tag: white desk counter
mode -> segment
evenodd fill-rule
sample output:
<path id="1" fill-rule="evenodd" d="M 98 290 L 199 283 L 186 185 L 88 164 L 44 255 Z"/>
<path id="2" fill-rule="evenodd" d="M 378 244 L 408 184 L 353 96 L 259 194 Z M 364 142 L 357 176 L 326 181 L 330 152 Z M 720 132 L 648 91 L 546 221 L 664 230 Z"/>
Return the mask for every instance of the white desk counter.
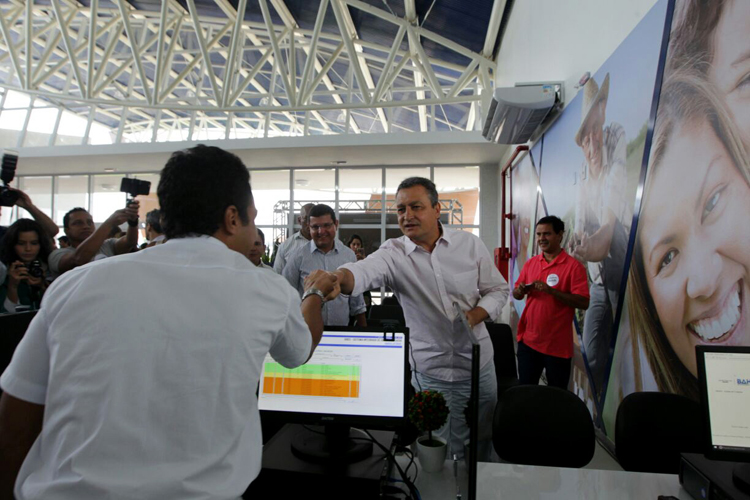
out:
<path id="1" fill-rule="evenodd" d="M 678 475 L 639 473 L 622 471 L 575 469 L 493 463 L 479 463 L 477 474 L 477 500 L 520 500 L 524 499 L 543 500 L 587 499 L 626 500 L 656 500 L 661 495 L 674 496 L 681 500 L 692 500 L 691 496 L 680 487 Z"/>

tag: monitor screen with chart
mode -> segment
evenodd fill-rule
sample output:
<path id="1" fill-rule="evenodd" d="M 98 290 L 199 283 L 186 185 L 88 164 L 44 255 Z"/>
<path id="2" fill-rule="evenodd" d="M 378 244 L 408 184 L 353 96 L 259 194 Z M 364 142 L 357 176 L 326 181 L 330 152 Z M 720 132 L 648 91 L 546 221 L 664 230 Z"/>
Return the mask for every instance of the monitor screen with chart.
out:
<path id="1" fill-rule="evenodd" d="M 269 355 L 264 363 L 259 390 L 259 409 L 284 422 L 322 424 L 338 423 L 356 427 L 375 428 L 387 428 L 401 425 L 405 416 L 407 385 L 409 381 L 408 354 L 408 328 L 381 328 L 326 327 L 322 339 L 311 359 L 305 364 L 294 369 L 284 368 Z"/>

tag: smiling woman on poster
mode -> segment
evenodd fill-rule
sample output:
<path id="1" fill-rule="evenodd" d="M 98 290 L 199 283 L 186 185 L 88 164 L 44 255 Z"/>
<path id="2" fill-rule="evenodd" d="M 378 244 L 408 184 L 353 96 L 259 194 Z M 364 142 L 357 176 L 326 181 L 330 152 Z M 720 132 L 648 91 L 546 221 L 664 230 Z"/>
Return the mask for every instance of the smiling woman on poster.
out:
<path id="1" fill-rule="evenodd" d="M 678 4 L 670 44 L 670 64 L 671 68 L 692 67 L 699 71 L 717 88 L 719 95 L 725 102 L 743 140 L 746 150 L 750 150 L 750 35 L 750 2 L 743 0 L 687 0 Z"/>
<path id="2" fill-rule="evenodd" d="M 723 345 L 749 345 L 747 302 L 750 291 L 750 236 L 747 219 L 750 209 L 750 163 L 736 126 L 725 104 L 712 85 L 698 74 L 681 69 L 665 79 L 661 94 L 647 180 L 628 287 L 631 331 L 639 337 L 634 345 L 633 362 L 638 367 L 638 346 L 644 349 L 659 390 L 698 398 L 694 345 L 702 344 Z"/>

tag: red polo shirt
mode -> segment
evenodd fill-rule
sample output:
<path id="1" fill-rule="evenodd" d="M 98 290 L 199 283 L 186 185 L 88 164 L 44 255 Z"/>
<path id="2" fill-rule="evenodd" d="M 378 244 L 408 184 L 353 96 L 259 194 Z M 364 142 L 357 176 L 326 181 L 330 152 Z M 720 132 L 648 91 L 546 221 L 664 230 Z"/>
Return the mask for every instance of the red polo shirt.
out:
<path id="1" fill-rule="evenodd" d="M 517 340 L 541 353 L 563 358 L 571 358 L 573 354 L 573 340 L 572 325 L 575 309 L 557 300 L 550 294 L 538 291 L 533 291 L 526 296 L 526 304 L 518 326 Z M 541 281 L 562 292 L 589 297 L 589 293 L 586 270 L 582 264 L 569 255 L 564 250 L 549 264 L 541 253 L 525 263 L 517 282 L 526 284 Z"/>

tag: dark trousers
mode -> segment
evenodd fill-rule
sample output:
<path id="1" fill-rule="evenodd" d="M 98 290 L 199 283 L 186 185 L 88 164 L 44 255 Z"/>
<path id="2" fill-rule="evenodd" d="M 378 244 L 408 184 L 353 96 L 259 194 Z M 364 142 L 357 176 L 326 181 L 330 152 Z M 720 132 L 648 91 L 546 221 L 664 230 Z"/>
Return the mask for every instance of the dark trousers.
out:
<path id="1" fill-rule="evenodd" d="M 519 379 L 520 384 L 537 385 L 543 370 L 546 370 L 547 385 L 561 388 L 567 390 L 571 371 L 571 358 L 561 358 L 541 353 L 527 346 L 523 342 L 519 342 L 517 352 Z"/>

